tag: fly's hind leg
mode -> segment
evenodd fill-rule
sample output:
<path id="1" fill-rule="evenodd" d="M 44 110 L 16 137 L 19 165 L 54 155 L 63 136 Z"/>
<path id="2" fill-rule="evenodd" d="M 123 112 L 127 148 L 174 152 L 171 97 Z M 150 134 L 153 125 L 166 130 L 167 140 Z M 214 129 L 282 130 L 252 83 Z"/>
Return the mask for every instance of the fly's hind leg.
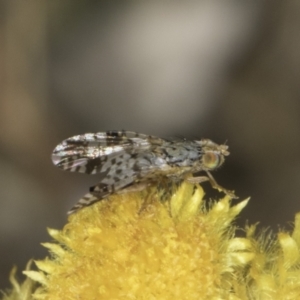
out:
<path id="1" fill-rule="evenodd" d="M 161 198 L 159 186 L 163 179 L 161 177 L 159 181 L 150 179 L 146 181 L 142 182 L 138 182 L 128 188 L 125 189 L 125 192 L 130 191 L 141 191 L 145 190 L 145 192 L 142 197 L 143 200 L 141 204 L 140 208 L 138 212 L 140 214 L 144 212 L 144 211 L 148 211 L 148 212 L 154 209 L 153 205 L 156 200 Z"/>
<path id="2" fill-rule="evenodd" d="M 150 187 L 153 183 L 150 181 L 146 182 L 136 182 L 126 187 L 121 190 L 117 191 L 116 194 L 122 194 L 134 192 L 140 192 L 145 190 Z M 153 197 L 156 191 L 155 190 L 150 188 L 147 192 L 144 198 L 143 196 L 143 201 L 140 208 L 138 212 L 139 214 L 145 210 L 148 209 L 148 206 L 151 205 L 152 201 L 153 201 Z"/>
<path id="3" fill-rule="evenodd" d="M 212 187 L 217 190 L 224 193 L 233 199 L 237 199 L 238 198 L 234 193 L 233 191 L 230 191 L 224 188 L 217 183 L 213 177 L 210 172 L 206 171 L 207 175 L 207 176 L 192 177 L 188 177 L 186 180 L 191 183 L 199 183 L 207 181 L 209 181 Z"/>
<path id="4" fill-rule="evenodd" d="M 138 182 L 140 183 L 135 183 L 126 187 L 125 188 L 118 191 L 115 193 L 120 194 L 134 192 L 138 192 L 143 190 L 147 188 L 149 184 L 150 183 L 142 182 Z"/>
<path id="5" fill-rule="evenodd" d="M 139 210 L 138 213 L 141 214 L 145 211 L 149 211 L 153 210 L 153 199 L 157 191 L 154 189 L 150 189 L 149 191 L 143 200 L 143 201 Z"/>
<path id="6" fill-rule="evenodd" d="M 138 182 L 131 185 L 130 185 L 123 189 L 118 191 L 117 194 L 123 194 L 133 192 L 140 192 L 146 189 L 151 184 L 148 182 Z M 143 201 L 140 208 L 138 212 L 139 214 L 147 208 L 148 204 L 149 204 L 152 202 L 148 199 L 152 199 L 153 192 L 150 191 L 147 195 L 145 199 L 142 196 L 143 200 Z"/>

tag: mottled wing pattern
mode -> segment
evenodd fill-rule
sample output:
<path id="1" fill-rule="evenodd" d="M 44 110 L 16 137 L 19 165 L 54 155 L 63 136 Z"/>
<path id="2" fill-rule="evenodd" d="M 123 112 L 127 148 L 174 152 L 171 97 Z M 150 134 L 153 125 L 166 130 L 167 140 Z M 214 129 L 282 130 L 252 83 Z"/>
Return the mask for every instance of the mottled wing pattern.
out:
<path id="1" fill-rule="evenodd" d="M 52 156 L 53 163 L 58 167 L 68 171 L 100 175 L 100 183 L 90 189 L 90 193 L 81 198 L 69 213 L 71 213 L 82 207 L 90 205 L 131 184 L 135 181 L 139 172 L 136 168 L 136 157 L 142 153 L 146 153 L 154 147 L 161 145 L 164 141 L 162 139 L 129 131 L 107 131 L 109 132 L 90 133 L 76 136 L 66 139 L 54 149 Z"/>
<path id="2" fill-rule="evenodd" d="M 58 167 L 68 171 L 92 174 L 100 173 L 107 169 L 111 163 L 115 163 L 113 160 L 122 156 L 122 154 L 127 153 L 133 154 L 150 149 L 149 136 L 128 131 L 108 131 L 110 132 L 90 133 L 74 136 L 65 140 L 54 149 L 52 156 L 53 163 Z"/>

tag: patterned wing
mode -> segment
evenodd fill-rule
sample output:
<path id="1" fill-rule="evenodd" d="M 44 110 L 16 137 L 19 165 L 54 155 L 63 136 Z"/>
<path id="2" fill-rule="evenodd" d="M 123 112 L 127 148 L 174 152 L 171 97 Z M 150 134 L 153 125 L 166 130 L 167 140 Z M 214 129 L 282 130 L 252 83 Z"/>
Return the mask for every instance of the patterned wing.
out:
<path id="1" fill-rule="evenodd" d="M 91 133 L 74 136 L 65 140 L 54 149 L 52 156 L 52 160 L 55 165 L 60 168 L 67 171 L 94 174 L 106 172 L 111 166 L 117 164 L 121 165 L 123 160 L 127 160 L 131 157 L 137 154 L 148 150 L 156 145 L 162 144 L 163 140 L 155 137 L 128 131 L 107 131 L 109 132 Z"/>
<path id="2" fill-rule="evenodd" d="M 92 204 L 133 183 L 140 174 L 141 171 L 146 172 L 137 167 L 137 161 L 143 162 L 143 156 L 150 152 L 150 150 L 163 144 L 164 140 L 155 137 L 128 131 L 110 131 L 98 133 L 78 135 L 65 140 L 54 149 L 52 156 L 53 163 L 58 167 L 68 171 L 100 175 L 100 181 L 96 186 L 91 188 L 89 193 L 79 200 L 69 213 L 71 213 L 81 208 Z M 138 165 L 143 166 L 141 163 Z"/>

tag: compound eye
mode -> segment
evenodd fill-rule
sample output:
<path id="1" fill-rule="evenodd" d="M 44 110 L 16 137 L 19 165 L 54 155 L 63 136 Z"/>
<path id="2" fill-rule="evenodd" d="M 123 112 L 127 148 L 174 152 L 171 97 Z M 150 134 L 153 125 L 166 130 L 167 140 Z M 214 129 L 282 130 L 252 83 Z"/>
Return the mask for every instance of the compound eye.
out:
<path id="1" fill-rule="evenodd" d="M 223 162 L 219 154 L 217 154 L 213 152 L 208 152 L 203 155 L 202 161 L 205 168 L 212 170 L 220 166 L 222 163 Z"/>

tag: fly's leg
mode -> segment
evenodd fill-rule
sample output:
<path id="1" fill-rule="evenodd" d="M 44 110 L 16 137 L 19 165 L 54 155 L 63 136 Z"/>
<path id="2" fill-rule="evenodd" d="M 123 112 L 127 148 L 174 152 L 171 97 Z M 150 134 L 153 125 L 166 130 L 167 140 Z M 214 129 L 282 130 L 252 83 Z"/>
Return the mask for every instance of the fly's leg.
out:
<path id="1" fill-rule="evenodd" d="M 138 182 L 140 183 L 135 183 L 126 187 L 125 188 L 120 190 L 115 193 L 117 194 L 121 194 L 133 192 L 139 192 L 147 188 L 149 184 L 150 183 L 142 182 Z"/>
<path id="2" fill-rule="evenodd" d="M 192 177 L 187 177 L 186 180 L 187 181 L 190 183 L 194 184 L 198 184 L 206 181 L 210 181 L 210 178 L 206 176 L 200 176 L 194 177 L 190 176 Z"/>
<path id="3" fill-rule="evenodd" d="M 134 184 L 127 187 L 117 192 L 117 194 L 123 194 L 133 192 L 140 192 L 144 190 L 152 184 L 149 182 L 137 182 L 139 183 L 134 183 Z M 138 213 L 139 214 L 141 213 L 148 208 L 149 204 L 151 204 L 153 195 L 154 195 L 154 193 L 151 188 L 150 191 L 147 195 L 143 201 L 139 210 Z"/>
<path id="4" fill-rule="evenodd" d="M 230 191 L 224 188 L 218 184 L 209 171 L 207 171 L 206 170 L 207 176 L 194 177 L 190 177 L 186 179 L 188 182 L 193 183 L 199 183 L 207 181 L 209 181 L 212 187 L 217 190 L 224 193 L 233 199 L 237 199 L 238 198 L 234 193 L 233 191 Z"/>
<path id="5" fill-rule="evenodd" d="M 148 188 L 150 189 L 149 190 L 146 194 L 145 197 L 141 197 L 143 198 L 143 201 L 140 208 L 138 212 L 139 214 L 150 207 L 152 202 L 153 202 L 153 197 L 156 192 L 156 190 L 148 187 L 150 187 L 154 183 L 150 181 L 147 182 L 137 182 L 124 188 L 124 189 L 117 191 L 116 194 L 122 194 L 134 192 L 140 192 Z"/>
<path id="6" fill-rule="evenodd" d="M 138 212 L 138 214 L 141 214 L 146 211 L 150 211 L 153 210 L 153 203 L 155 195 L 157 192 L 155 188 L 150 188 L 147 194 L 143 200 L 143 201 L 140 208 Z"/>

